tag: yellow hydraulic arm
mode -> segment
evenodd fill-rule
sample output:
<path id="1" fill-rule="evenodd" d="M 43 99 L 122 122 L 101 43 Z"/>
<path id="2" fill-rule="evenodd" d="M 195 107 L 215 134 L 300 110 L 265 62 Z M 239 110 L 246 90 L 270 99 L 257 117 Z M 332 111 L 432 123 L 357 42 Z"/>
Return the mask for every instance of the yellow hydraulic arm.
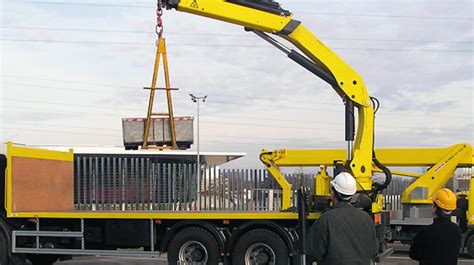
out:
<path id="1" fill-rule="evenodd" d="M 432 200 L 431 199 L 437 191 L 444 187 L 448 180 L 450 179 L 457 167 L 472 167 L 472 147 L 468 144 L 459 144 L 446 149 L 445 149 L 443 153 L 438 153 L 443 156 L 438 162 L 434 164 L 423 174 L 418 177 L 416 181 L 415 181 L 403 191 L 402 198 L 402 203 L 409 204 L 431 204 Z"/>
<path id="2" fill-rule="evenodd" d="M 293 19 L 293 15 L 289 11 L 282 9 L 278 3 L 268 0 L 163 0 L 163 4 L 167 8 L 211 18 L 243 26 L 248 31 L 252 31 L 285 53 L 290 58 L 325 81 L 334 88 L 337 93 L 343 98 L 346 108 L 346 140 L 348 145 L 345 168 L 351 172 L 356 179 L 359 190 L 371 191 L 372 187 L 371 179 L 373 152 L 374 106 L 361 77 L 357 73 L 298 21 Z M 304 55 L 292 49 L 288 48 L 267 34 L 268 33 L 283 38 L 295 45 Z M 354 108 L 358 108 L 358 122 L 357 133 L 355 134 L 355 127 Z M 289 192 L 285 188 L 288 184 L 276 177 L 283 187 L 283 192 Z M 272 167 L 271 162 L 262 159 L 268 168 Z M 282 207 L 289 206 L 289 200 Z"/>
<path id="3" fill-rule="evenodd" d="M 417 178 L 412 184 L 405 189 L 402 195 L 402 202 L 406 204 L 432 204 L 431 199 L 436 192 L 443 187 L 451 177 L 456 168 L 463 167 L 472 167 L 474 163 L 472 145 L 467 144 L 458 144 L 445 148 L 406 148 L 376 149 L 375 152 L 379 160 L 386 166 L 401 167 L 418 167 L 422 166 L 430 168 L 425 173 L 420 174 L 392 171 L 393 174 Z M 345 150 L 339 149 L 328 149 L 326 150 L 277 150 L 270 153 L 261 153 L 266 155 L 266 159 L 270 161 L 277 167 L 300 167 L 323 166 L 332 166 L 334 160 L 340 160 L 344 158 L 345 154 Z M 327 187 L 319 186 L 316 190 L 324 190 L 328 191 Z M 382 171 L 373 166 L 374 173 Z M 329 185 L 327 181 L 317 182 L 318 183 Z M 327 179 L 324 172 L 320 177 Z M 470 181 L 472 187 L 474 182 Z"/>

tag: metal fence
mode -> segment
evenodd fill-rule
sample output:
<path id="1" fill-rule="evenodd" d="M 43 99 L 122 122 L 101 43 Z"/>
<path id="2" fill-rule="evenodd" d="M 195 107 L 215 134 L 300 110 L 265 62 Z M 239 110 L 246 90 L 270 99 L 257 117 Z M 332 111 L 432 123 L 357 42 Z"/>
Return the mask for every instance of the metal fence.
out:
<path id="1" fill-rule="evenodd" d="M 394 178 L 391 182 L 389 186 L 383 191 L 384 199 L 384 208 L 385 210 L 396 211 L 402 211 L 401 196 L 402 192 L 416 179 L 408 178 Z"/>
<path id="2" fill-rule="evenodd" d="M 219 211 L 281 211 L 282 189 L 271 175 L 265 169 L 221 169 L 217 166 L 207 165 L 202 165 L 201 178 L 197 179 L 196 163 L 164 163 L 158 158 L 144 156 L 136 157 L 113 155 L 75 155 L 74 186 L 75 207 L 77 211 Z M 302 186 L 311 187 L 314 194 L 315 181 L 314 174 L 285 174 L 286 179 L 292 184 L 292 206 L 296 206 L 296 191 Z"/>

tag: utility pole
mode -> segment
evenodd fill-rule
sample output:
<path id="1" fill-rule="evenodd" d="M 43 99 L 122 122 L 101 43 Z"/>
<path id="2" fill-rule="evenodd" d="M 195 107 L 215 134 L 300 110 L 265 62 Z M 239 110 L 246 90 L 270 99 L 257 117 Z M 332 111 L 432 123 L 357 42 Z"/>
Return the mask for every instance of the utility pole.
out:
<path id="1" fill-rule="evenodd" d="M 197 203 L 197 210 L 201 210 L 201 173 L 200 154 L 200 141 L 199 137 L 200 131 L 199 127 L 200 105 L 200 100 L 204 103 L 207 97 L 207 95 L 203 96 L 194 96 L 193 94 L 189 94 L 191 98 L 191 100 L 195 103 L 197 103 L 197 155 L 196 159 L 197 167 L 197 192 L 198 196 L 196 201 Z"/>

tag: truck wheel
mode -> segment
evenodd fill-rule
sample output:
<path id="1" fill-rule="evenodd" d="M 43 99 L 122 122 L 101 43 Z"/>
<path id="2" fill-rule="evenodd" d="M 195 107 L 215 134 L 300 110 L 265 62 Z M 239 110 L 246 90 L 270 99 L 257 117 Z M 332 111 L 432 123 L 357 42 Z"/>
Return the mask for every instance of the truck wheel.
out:
<path id="1" fill-rule="evenodd" d="M 12 254 L 9 252 L 9 247 L 7 243 L 8 242 L 7 237 L 0 229 L 0 265 L 25 265 L 26 263 L 26 259 L 24 255 L 22 254 Z M 9 258 L 9 254 L 11 254 L 10 257 Z M 9 231 L 8 227 L 7 225 L 7 228 Z"/>
<path id="2" fill-rule="evenodd" d="M 170 242 L 168 250 L 168 264 L 196 264 L 217 265 L 220 260 L 218 243 L 210 233 L 203 229 L 195 227 L 187 228 L 177 233 Z"/>
<path id="3" fill-rule="evenodd" d="M 8 255 L 9 254 L 8 249 L 7 241 L 6 237 L 2 231 L 0 229 L 0 265 L 7 265 Z"/>
<path id="4" fill-rule="evenodd" d="M 233 250 L 232 260 L 234 265 L 260 264 L 263 265 L 285 265 L 289 264 L 289 256 L 287 246 L 278 235 L 268 230 L 262 229 L 257 229 L 248 232 L 239 238 Z"/>
<path id="5" fill-rule="evenodd" d="M 32 255 L 27 255 L 27 259 L 34 265 L 50 265 L 55 263 L 59 258 L 57 255 L 41 254 L 34 254 Z"/>
<path id="6" fill-rule="evenodd" d="M 466 243 L 465 248 L 466 246 L 466 251 L 471 258 L 474 258 L 474 234 L 471 234 L 467 240 Z"/>

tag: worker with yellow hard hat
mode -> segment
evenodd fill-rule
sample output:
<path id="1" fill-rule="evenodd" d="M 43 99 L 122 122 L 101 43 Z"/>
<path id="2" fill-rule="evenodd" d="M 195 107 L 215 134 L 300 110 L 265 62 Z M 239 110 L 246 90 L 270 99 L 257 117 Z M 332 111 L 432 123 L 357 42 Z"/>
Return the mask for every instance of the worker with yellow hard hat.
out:
<path id="1" fill-rule="evenodd" d="M 457 199 L 455 194 L 450 189 L 444 188 L 437 192 L 433 198 L 433 224 L 423 228 L 417 233 L 410 248 L 410 258 L 419 261 L 421 265 L 456 265 L 461 244 L 461 233 L 457 224 L 451 222 L 451 216 L 456 209 L 456 205 Z"/>

